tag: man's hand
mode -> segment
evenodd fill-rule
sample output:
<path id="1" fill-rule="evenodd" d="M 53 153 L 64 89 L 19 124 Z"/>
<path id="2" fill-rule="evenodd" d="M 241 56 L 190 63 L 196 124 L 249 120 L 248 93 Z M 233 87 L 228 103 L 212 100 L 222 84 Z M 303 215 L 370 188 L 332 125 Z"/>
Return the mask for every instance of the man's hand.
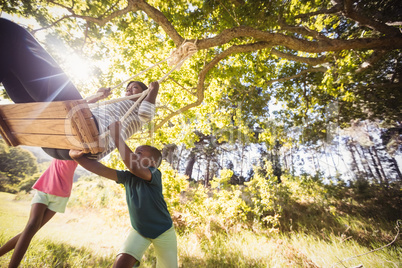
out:
<path id="1" fill-rule="evenodd" d="M 84 152 L 80 150 L 73 149 L 72 148 L 69 152 L 70 157 L 73 159 L 77 159 L 81 158 L 84 154 Z"/>

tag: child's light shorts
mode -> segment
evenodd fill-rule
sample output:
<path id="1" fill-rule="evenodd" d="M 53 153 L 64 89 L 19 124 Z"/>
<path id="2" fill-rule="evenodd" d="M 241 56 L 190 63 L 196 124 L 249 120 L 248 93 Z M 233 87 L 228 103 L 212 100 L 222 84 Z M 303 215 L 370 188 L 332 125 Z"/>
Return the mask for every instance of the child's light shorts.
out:
<path id="1" fill-rule="evenodd" d="M 129 233 L 123 245 L 118 254 L 126 253 L 134 257 L 138 261 L 134 267 L 138 267 L 145 251 L 149 247 L 151 243 L 153 244 L 157 260 L 156 268 L 174 268 L 178 267 L 177 254 L 177 240 L 175 230 L 173 226 L 171 228 L 156 238 L 154 239 L 146 238 L 139 234 L 136 230 L 132 229 Z"/>
<path id="2" fill-rule="evenodd" d="M 36 190 L 36 192 L 31 202 L 31 205 L 37 203 L 41 203 L 47 205 L 49 209 L 55 212 L 62 213 L 64 213 L 69 199 L 68 197 L 61 197 L 49 194 Z"/>

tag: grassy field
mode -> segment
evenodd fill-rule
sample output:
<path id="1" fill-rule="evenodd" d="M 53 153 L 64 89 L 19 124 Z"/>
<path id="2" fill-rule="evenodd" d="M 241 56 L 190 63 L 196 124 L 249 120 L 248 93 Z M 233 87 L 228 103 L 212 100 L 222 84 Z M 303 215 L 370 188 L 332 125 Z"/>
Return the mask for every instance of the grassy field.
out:
<path id="1" fill-rule="evenodd" d="M 373 249 L 384 245 L 383 241 L 366 245 L 350 238 L 343 233 L 336 233 L 324 231 L 320 234 L 315 233 L 310 235 L 304 232 L 272 233 L 259 233 L 251 230 L 238 232 L 213 232 L 215 227 L 211 225 L 204 229 L 199 229 L 193 232 L 186 232 L 178 234 L 179 259 L 180 267 L 316 267 L 354 267 L 360 265 L 364 267 L 402 267 L 402 251 L 400 247 L 394 245 L 381 250 L 348 260 L 351 257 L 366 253 Z M 120 214 L 113 217 L 113 210 L 73 206 L 69 206 L 65 214 L 57 214 L 35 237 L 20 267 L 111 267 L 116 253 L 120 245 L 124 241 L 125 233 L 129 228 L 128 215 Z M 6 193 L 0 193 L 0 245 L 23 229 L 27 220 L 30 206 L 30 196 L 18 196 Z M 144 257 L 141 267 L 155 267 L 155 259 L 152 246 Z M 11 254 L 0 257 L 0 267 L 6 267 Z M 390 234 L 389 241 L 394 238 Z"/>

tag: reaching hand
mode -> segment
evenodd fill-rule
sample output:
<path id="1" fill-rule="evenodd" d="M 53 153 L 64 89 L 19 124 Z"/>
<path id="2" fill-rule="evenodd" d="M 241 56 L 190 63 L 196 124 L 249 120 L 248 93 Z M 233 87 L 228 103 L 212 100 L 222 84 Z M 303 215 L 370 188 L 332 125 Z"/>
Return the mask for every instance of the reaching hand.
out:
<path id="1" fill-rule="evenodd" d="M 151 82 L 149 86 L 149 90 L 151 91 L 155 91 L 158 92 L 159 88 L 159 82 L 155 81 L 153 82 Z"/>
<path id="2" fill-rule="evenodd" d="M 72 149 L 69 152 L 69 154 L 72 159 L 76 159 L 81 158 L 84 154 L 84 152 L 80 150 Z"/>
<path id="3" fill-rule="evenodd" d="M 109 131 L 110 129 L 110 134 L 113 139 L 114 140 L 118 139 L 120 134 L 121 124 L 121 122 L 120 121 L 116 121 L 114 122 L 108 126 Z"/>
<path id="4" fill-rule="evenodd" d="M 155 82 L 151 82 L 149 85 L 149 92 L 145 100 L 151 103 L 155 104 L 156 98 L 158 94 L 159 86 L 159 84 L 156 80 Z"/>
<path id="5" fill-rule="evenodd" d="M 97 93 L 101 93 L 103 94 L 100 98 L 102 99 L 108 97 L 110 94 L 111 96 L 111 88 L 101 88 L 99 89 L 98 89 Z"/>

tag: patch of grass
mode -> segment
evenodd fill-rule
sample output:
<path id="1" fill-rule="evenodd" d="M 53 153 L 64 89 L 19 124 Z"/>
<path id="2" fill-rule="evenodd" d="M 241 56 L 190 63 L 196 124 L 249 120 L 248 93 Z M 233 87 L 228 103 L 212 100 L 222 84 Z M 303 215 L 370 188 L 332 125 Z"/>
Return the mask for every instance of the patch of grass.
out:
<path id="1" fill-rule="evenodd" d="M 25 226 L 27 218 L 29 214 L 30 208 L 30 201 L 22 200 L 16 200 L 16 195 L 8 193 L 0 192 L 0 231 L 10 234 L 15 234 L 21 231 Z"/>
<path id="2" fill-rule="evenodd" d="M 256 201 L 275 201 L 282 206 L 272 206 L 278 210 L 278 228 L 268 228 L 259 222 L 261 213 L 269 213 L 264 202 L 257 203 L 264 209 L 254 211 L 255 218 L 245 218 L 240 222 L 236 213 L 231 216 L 227 212 L 234 208 L 244 208 L 235 202 L 230 207 L 231 202 L 236 196 L 229 191 L 220 191 L 220 195 L 210 196 L 202 189 L 198 189 L 182 203 L 178 202 L 172 207 L 175 223 L 179 226 L 178 241 L 179 263 L 180 267 L 326 267 L 353 267 L 361 264 L 365 267 L 402 267 L 402 253 L 400 237 L 390 246 L 378 251 L 367 253 L 392 241 L 396 235 L 395 224 L 387 218 L 382 220 L 368 215 L 376 215 L 375 207 L 371 206 L 371 212 L 360 215 L 358 206 L 350 207 L 338 206 L 334 197 L 326 197 L 324 189 L 315 189 L 311 193 L 300 187 L 293 190 L 271 191 L 272 196 L 261 196 L 259 187 L 254 187 Z M 125 233 L 130 227 L 129 218 L 122 189 L 117 185 L 108 181 L 89 178 L 76 183 L 66 214 L 57 214 L 34 238 L 21 267 L 110 267 L 120 246 L 125 238 Z M 0 193 L 0 237 L 1 244 L 21 230 L 25 225 L 29 213 L 30 201 L 22 196 L 17 201 L 14 195 Z M 141 267 L 154 267 L 156 260 L 152 245 L 142 259 Z M 0 267 L 6 266 L 11 255 L 0 257 Z M 217 203 L 221 209 L 215 211 Z M 275 200 L 273 194 L 280 195 Z M 182 211 L 174 210 L 183 208 L 187 209 Z M 175 212 L 182 212 L 175 217 Z M 226 197 L 221 200 L 217 197 Z M 297 181 L 292 181 L 297 186 Z"/>
<path id="3" fill-rule="evenodd" d="M 249 230 L 233 234 L 218 233 L 209 237 L 202 235 L 198 235 L 194 233 L 190 233 L 179 236 L 178 241 L 179 255 L 181 267 L 262 267 L 306 267 L 310 268 L 325 267 L 352 267 L 363 264 L 363 267 L 402 267 L 401 257 L 402 251 L 401 247 L 394 246 L 355 258 L 350 258 L 357 255 L 366 253 L 384 244 L 379 244 L 368 247 L 363 246 L 353 240 L 349 241 L 345 240 L 341 237 L 334 234 L 328 234 L 327 239 L 313 234 L 309 235 L 303 232 L 287 234 L 258 235 Z"/>
<path id="4" fill-rule="evenodd" d="M 21 263 L 20 267 L 22 268 L 52 267 L 68 267 L 75 268 L 90 267 L 111 267 L 114 261 L 114 256 L 112 255 L 106 257 L 94 255 L 91 250 L 84 247 L 74 247 L 65 243 L 56 243 L 50 240 L 40 240 L 35 239 L 31 244 Z M 0 267 L 7 267 L 10 258 L 12 253 L 11 252 L 0 258 Z M 4 236 L 0 238 L 1 245 L 5 242 Z"/>
<path id="5" fill-rule="evenodd" d="M 313 235 L 299 234 L 294 234 L 289 237 L 285 237 L 284 239 L 295 248 L 302 249 L 303 253 L 308 256 L 320 267 L 354 267 L 362 264 L 365 267 L 401 267 L 402 264 L 401 259 L 401 248 L 395 245 L 375 252 L 369 253 L 372 250 L 385 245 L 383 244 L 378 244 L 367 247 L 360 244 L 356 241 L 352 239 L 348 240 L 334 234 L 329 234 L 327 239 L 325 240 Z M 356 257 L 361 254 L 363 256 Z M 332 242 L 327 242 L 328 240 Z"/>

